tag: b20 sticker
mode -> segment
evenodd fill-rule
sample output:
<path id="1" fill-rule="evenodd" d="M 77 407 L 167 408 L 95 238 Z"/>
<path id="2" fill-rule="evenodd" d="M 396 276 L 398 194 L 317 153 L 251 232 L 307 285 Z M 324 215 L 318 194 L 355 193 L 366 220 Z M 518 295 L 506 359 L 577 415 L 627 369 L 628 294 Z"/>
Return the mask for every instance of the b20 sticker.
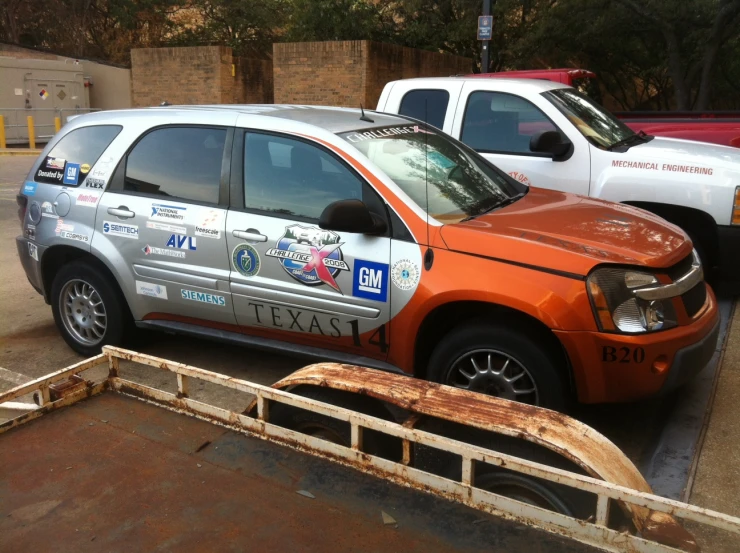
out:
<path id="1" fill-rule="evenodd" d="M 341 248 L 340 237 L 336 233 L 313 227 L 306 227 L 299 225 L 287 226 L 284 234 L 278 241 L 275 248 L 267 249 L 266 256 L 278 258 L 285 271 L 292 277 L 301 283 L 311 286 L 326 284 L 341 293 L 341 289 L 336 282 L 336 278 L 342 270 L 349 271 L 349 267 L 343 259 Z"/>
<path id="2" fill-rule="evenodd" d="M 232 255 L 232 261 L 234 266 L 239 273 L 245 276 L 254 276 L 259 272 L 260 266 L 260 258 L 256 249 L 248 244 L 241 244 L 236 246 Z"/>
<path id="3" fill-rule="evenodd" d="M 633 363 L 641 364 L 645 359 L 645 350 L 641 347 L 632 348 L 624 346 L 620 347 L 610 346 L 602 346 L 602 362 Z"/>
<path id="4" fill-rule="evenodd" d="M 391 272 L 391 279 L 394 285 L 401 290 L 408 291 L 413 289 L 417 286 L 420 279 L 420 271 L 419 267 L 408 259 L 402 259 L 393 264 Z"/>
<path id="5" fill-rule="evenodd" d="M 357 259 L 354 264 L 353 283 L 353 296 L 382 302 L 387 302 L 389 265 L 365 260 Z"/>

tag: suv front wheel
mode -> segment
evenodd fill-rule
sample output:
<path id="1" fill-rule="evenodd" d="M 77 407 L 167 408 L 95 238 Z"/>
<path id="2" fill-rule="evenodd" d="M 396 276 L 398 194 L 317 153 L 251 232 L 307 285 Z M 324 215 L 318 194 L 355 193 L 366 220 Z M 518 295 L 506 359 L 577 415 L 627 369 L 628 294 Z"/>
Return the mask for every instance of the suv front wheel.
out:
<path id="1" fill-rule="evenodd" d="M 54 320 L 63 338 L 72 349 L 85 356 L 92 356 L 100 353 L 102 345 L 122 345 L 131 323 L 129 311 L 121 294 L 115 284 L 109 283 L 91 263 L 84 261 L 74 261 L 62 267 L 53 280 L 51 290 L 51 303 Z"/>

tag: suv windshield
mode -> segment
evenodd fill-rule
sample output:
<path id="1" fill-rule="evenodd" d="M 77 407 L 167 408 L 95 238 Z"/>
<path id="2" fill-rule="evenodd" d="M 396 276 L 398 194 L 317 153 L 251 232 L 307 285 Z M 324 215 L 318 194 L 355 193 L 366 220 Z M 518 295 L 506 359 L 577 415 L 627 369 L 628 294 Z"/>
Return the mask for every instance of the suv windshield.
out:
<path id="1" fill-rule="evenodd" d="M 564 88 L 547 91 L 542 94 L 545 98 L 558 108 L 581 133 L 594 144 L 602 148 L 608 149 L 618 143 L 626 140 L 635 135 L 633 131 L 614 116 L 585 95 L 572 88 Z"/>
<path id="2" fill-rule="evenodd" d="M 387 127 L 341 133 L 341 137 L 350 143 L 385 173 L 421 208 L 431 216 L 443 223 L 454 223 L 477 216 L 508 203 L 527 192 L 527 187 L 518 183 L 495 169 L 473 151 L 443 134 L 436 132 L 430 127 L 419 124 Z"/>

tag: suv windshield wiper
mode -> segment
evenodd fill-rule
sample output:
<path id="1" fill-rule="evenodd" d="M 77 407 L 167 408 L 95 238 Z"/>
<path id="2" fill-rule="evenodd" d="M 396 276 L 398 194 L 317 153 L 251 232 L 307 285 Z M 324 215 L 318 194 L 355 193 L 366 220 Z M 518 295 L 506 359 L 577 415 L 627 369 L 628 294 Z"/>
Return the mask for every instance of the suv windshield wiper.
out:
<path id="1" fill-rule="evenodd" d="M 504 199 L 488 208 L 484 209 L 473 215 L 471 215 L 461 220 L 463 222 L 471 220 L 484 214 L 500 208 L 504 207 L 513 203 L 525 196 L 526 192 L 522 192 L 515 195 Z"/>
<path id="2" fill-rule="evenodd" d="M 654 136 L 648 135 L 641 130 L 637 133 L 629 136 L 612 144 L 612 145 L 607 148 L 608 151 L 612 151 L 616 148 L 623 146 L 629 146 L 636 142 L 645 143 L 651 140 Z"/>

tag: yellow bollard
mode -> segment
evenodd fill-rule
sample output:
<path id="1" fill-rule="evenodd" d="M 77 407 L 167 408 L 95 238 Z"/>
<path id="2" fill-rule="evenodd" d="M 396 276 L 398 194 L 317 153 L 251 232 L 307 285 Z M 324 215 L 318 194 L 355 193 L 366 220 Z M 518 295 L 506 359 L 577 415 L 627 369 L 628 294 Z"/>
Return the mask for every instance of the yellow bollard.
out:
<path id="1" fill-rule="evenodd" d="M 28 130 L 29 146 L 31 150 L 36 148 L 34 128 L 34 123 L 33 116 L 27 116 L 27 124 Z"/>
<path id="2" fill-rule="evenodd" d="M 55 117 L 54 120 L 55 132 L 57 133 L 60 131 L 61 127 L 61 121 L 60 117 Z"/>
<path id="3" fill-rule="evenodd" d="M 4 121 L 4 117 L 0 114 L 0 148 L 4 149 L 7 147 L 6 142 L 6 138 Z"/>

